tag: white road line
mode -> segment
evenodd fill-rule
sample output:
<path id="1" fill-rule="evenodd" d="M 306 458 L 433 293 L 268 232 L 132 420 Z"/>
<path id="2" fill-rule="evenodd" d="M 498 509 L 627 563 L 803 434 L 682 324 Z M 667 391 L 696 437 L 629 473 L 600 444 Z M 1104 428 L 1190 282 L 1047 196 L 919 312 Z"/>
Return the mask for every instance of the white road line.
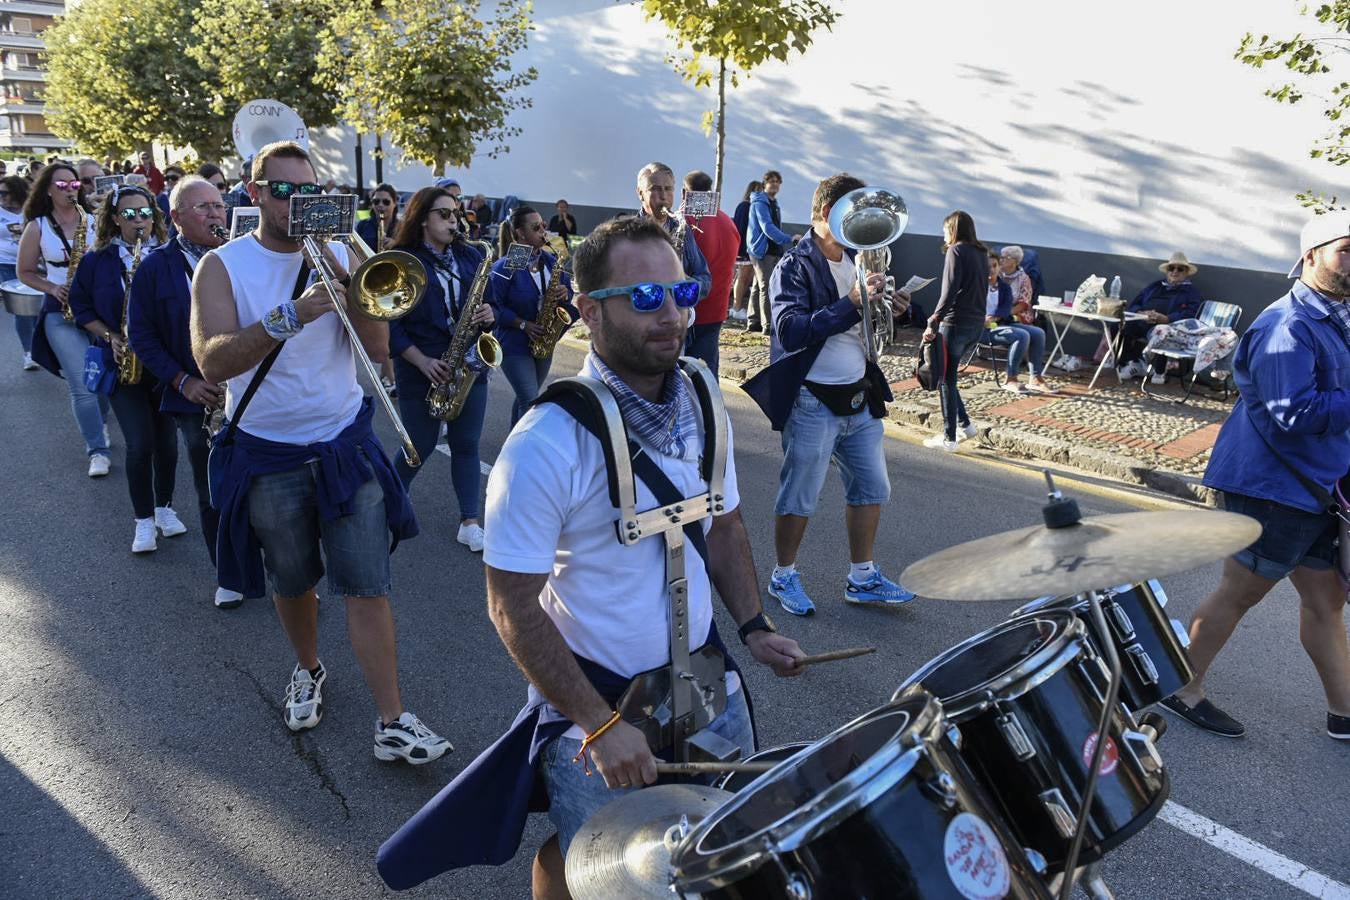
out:
<path id="1" fill-rule="evenodd" d="M 1168 800 L 1159 814 L 1160 819 L 1177 828 L 1295 888 L 1321 900 L 1350 900 L 1350 886 L 1316 872 L 1306 866 L 1227 828 L 1212 820 Z"/>
<path id="2" fill-rule="evenodd" d="M 437 443 L 435 450 L 449 457 L 451 456 L 448 446 L 442 443 Z M 485 461 L 480 461 L 480 467 L 483 475 L 489 475 L 491 470 L 491 465 Z"/>

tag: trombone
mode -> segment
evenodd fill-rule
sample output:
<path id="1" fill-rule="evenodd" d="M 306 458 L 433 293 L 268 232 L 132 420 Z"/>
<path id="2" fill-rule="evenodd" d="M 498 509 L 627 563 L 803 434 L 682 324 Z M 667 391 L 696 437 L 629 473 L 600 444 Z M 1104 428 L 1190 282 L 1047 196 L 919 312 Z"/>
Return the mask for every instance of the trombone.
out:
<path id="1" fill-rule="evenodd" d="M 882 188 L 864 187 L 847 193 L 832 206 L 828 224 L 831 233 L 840 244 L 860 252 L 855 265 L 861 298 L 862 328 L 866 356 L 870 362 L 876 363 L 881 348 L 878 338 L 885 340 L 885 331 L 879 336 L 876 320 L 883 312 L 889 318 L 892 314 L 890 304 L 884 296 L 870 301 L 866 285 L 868 252 L 885 248 L 903 234 L 909 219 L 905 202 L 898 194 Z"/>
<path id="2" fill-rule="evenodd" d="M 399 250 L 387 250 L 376 254 L 355 232 L 340 238 L 360 261 L 351 275 L 348 299 L 367 317 L 387 322 L 404 316 L 417 305 L 425 294 L 427 280 L 423 264 L 412 254 Z M 334 309 L 352 345 L 354 354 L 366 372 L 400 439 L 403 454 L 409 466 L 419 467 L 421 460 L 391 399 L 381 387 L 380 375 L 363 347 L 345 306 L 334 288 L 336 279 L 319 243 L 307 233 L 302 240 L 302 252 L 332 300 Z"/>

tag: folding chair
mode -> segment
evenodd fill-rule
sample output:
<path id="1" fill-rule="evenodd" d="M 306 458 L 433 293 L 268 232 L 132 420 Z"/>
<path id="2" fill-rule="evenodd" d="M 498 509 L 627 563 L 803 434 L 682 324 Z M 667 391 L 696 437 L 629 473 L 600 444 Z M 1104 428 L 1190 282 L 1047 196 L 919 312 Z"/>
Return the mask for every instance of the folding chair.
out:
<path id="1" fill-rule="evenodd" d="M 1174 350 L 1156 350 L 1149 353 L 1165 373 L 1167 361 L 1175 361 L 1190 368 L 1190 379 L 1187 383 L 1185 371 L 1179 376 L 1184 389 L 1183 397 L 1171 399 L 1176 403 L 1185 403 L 1193 392 L 1200 373 L 1194 370 L 1195 356 L 1194 351 Z M 1200 322 L 1211 327 L 1235 329 L 1243 311 L 1238 304 L 1205 300 L 1197 317 Z M 1149 365 L 1141 379 L 1141 390 L 1145 395 L 1156 396 L 1149 391 L 1153 366 Z M 1224 400 L 1228 399 L 1232 382 L 1230 373 L 1224 380 L 1222 385 Z"/>
<path id="2" fill-rule="evenodd" d="M 970 345 L 964 352 L 962 357 L 958 362 L 958 372 L 964 373 L 975 358 L 995 364 L 990 367 L 994 373 L 996 384 L 1002 385 L 1006 379 L 1006 367 L 1011 347 L 1004 345 L 996 345 L 989 342 L 989 332 L 987 328 L 978 340 Z"/>

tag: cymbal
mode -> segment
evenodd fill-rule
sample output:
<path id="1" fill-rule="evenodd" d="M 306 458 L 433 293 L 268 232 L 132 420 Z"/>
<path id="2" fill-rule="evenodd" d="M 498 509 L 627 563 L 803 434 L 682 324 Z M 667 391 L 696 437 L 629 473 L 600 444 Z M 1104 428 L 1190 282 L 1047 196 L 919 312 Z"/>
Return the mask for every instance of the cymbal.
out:
<path id="1" fill-rule="evenodd" d="M 566 884 L 575 900 L 611 900 L 615 898 L 651 898 L 671 900 L 670 860 L 672 852 L 682 839 L 681 818 L 686 816 L 690 829 L 734 794 L 697 784 L 658 785 L 626 794 L 601 807 L 583 824 L 570 845 L 566 860 Z"/>
<path id="2" fill-rule="evenodd" d="M 901 574 L 901 582 L 911 590 L 933 599 L 964 600 L 1032 599 L 1050 595 L 1067 595 L 1175 574 L 1222 558 L 1250 545 L 1261 535 L 1261 525 L 1249 517 L 1221 511 L 1190 510 L 1130 513 L 1083 518 L 1078 524 L 1060 528 L 1037 526 L 1001 533 L 948 548 L 912 564 Z"/>

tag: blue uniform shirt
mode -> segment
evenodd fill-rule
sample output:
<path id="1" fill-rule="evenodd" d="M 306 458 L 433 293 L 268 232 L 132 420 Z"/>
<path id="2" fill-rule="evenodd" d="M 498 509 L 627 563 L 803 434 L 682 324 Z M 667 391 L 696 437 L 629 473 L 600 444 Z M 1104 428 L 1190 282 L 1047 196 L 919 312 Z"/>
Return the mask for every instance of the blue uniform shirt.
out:
<path id="1" fill-rule="evenodd" d="M 516 356 L 529 355 L 529 338 L 517 323 L 521 321 L 536 321 L 541 297 L 540 277 L 543 273 L 525 269 L 507 270 L 505 259 L 499 259 L 493 265 L 487 288 L 487 297 L 494 307 L 497 315 L 495 336 L 503 348 L 504 355 Z M 572 290 L 570 273 L 563 273 L 561 279 L 568 292 L 568 300 L 563 307 L 573 323 L 580 315 L 570 301 Z M 556 265 L 556 256 L 544 250 L 541 255 L 548 274 L 544 280 L 545 290 Z"/>
<path id="2" fill-rule="evenodd" d="M 203 407 L 186 399 L 176 390 L 181 372 L 201 379 L 201 373 L 192 355 L 190 329 L 191 300 L 188 261 L 179 243 L 175 240 L 144 258 L 131 285 L 128 333 L 131 345 L 147 370 L 166 386 L 161 402 L 161 411 L 173 413 L 203 413 Z"/>
<path id="3" fill-rule="evenodd" d="M 390 321 L 390 354 L 397 357 L 414 345 L 427 356 L 437 358 L 448 349 L 455 324 L 447 309 L 445 291 L 431 255 L 419 246 L 410 251 L 422 261 L 428 280 L 426 294 L 413 310 L 403 317 Z M 454 294 L 453 304 L 457 314 L 482 259 L 479 249 L 460 241 L 451 244 L 458 272 L 458 280 L 449 281 Z"/>

